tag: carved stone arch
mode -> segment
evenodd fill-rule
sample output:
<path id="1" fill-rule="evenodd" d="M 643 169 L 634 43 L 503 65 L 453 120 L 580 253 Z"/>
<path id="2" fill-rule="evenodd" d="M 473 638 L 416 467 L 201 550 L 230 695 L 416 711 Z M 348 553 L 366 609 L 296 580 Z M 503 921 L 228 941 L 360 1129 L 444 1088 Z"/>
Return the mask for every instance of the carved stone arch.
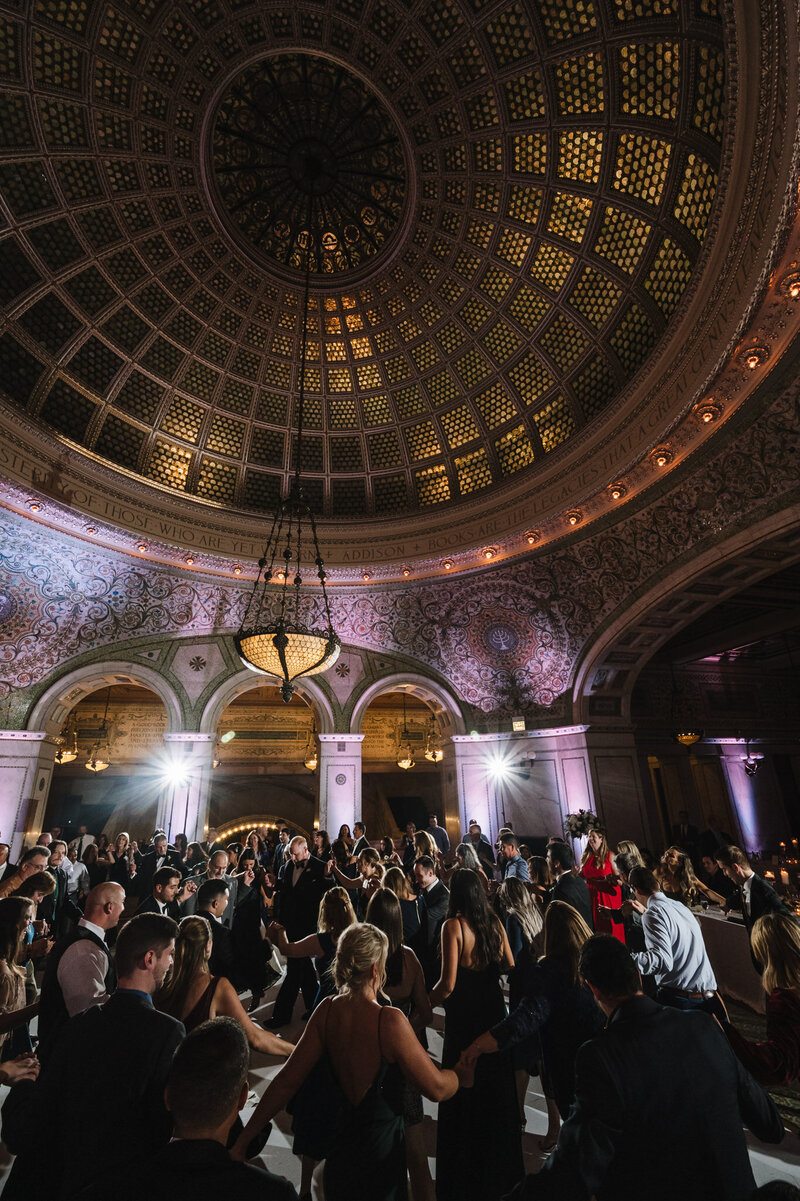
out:
<path id="1" fill-rule="evenodd" d="M 164 704 L 167 716 L 166 734 L 181 733 L 184 727 L 181 705 L 175 690 L 159 672 L 139 662 L 114 659 L 100 663 L 96 662 L 68 670 L 46 689 L 31 709 L 26 725 L 28 730 L 45 730 L 51 735 L 59 733 L 70 711 L 87 695 L 105 687 L 117 685 L 135 684 L 153 691 Z"/>
<path id="2" fill-rule="evenodd" d="M 785 510 L 701 552 L 685 556 L 671 572 L 656 579 L 612 613 L 583 654 L 577 666 L 573 690 L 573 718 L 575 722 L 630 722 L 632 693 L 641 672 L 658 650 L 683 628 L 716 605 L 778 570 L 800 560 L 800 521 L 797 510 Z"/>
<path id="3" fill-rule="evenodd" d="M 437 713 L 443 715 L 441 733 L 446 736 L 466 733 L 466 725 L 461 708 L 453 693 L 441 684 L 417 673 L 399 671 L 383 677 L 364 688 L 354 706 L 350 721 L 350 734 L 360 734 L 364 713 L 371 702 L 377 697 L 388 692 L 403 692 L 431 704 Z"/>
<path id="4" fill-rule="evenodd" d="M 256 687 L 269 685 L 271 678 L 257 675 L 244 667 L 241 671 L 223 681 L 215 690 L 207 701 L 200 719 L 199 732 L 215 735 L 222 714 L 238 697 Z M 335 728 L 335 719 L 333 709 L 329 700 L 319 685 L 313 679 L 304 679 L 295 683 L 295 691 L 308 703 L 315 713 L 318 733 L 323 734 L 333 733 Z"/>

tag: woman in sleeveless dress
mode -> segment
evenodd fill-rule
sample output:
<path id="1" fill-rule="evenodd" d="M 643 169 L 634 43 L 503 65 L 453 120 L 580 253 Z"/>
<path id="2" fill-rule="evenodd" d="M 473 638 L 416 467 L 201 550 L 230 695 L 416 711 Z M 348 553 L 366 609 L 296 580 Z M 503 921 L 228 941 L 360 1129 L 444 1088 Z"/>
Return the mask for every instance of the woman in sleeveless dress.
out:
<path id="1" fill-rule="evenodd" d="M 428 1099 L 441 1102 L 454 1095 L 460 1084 L 472 1082 L 468 1070 L 438 1070 L 422 1048 L 406 1016 L 398 1009 L 380 1005 L 378 998 L 385 979 L 388 939 L 375 926 L 368 923 L 349 927 L 339 939 L 333 973 L 340 996 L 328 998 L 314 1011 L 290 1060 L 269 1085 L 250 1120 L 231 1151 L 234 1159 L 244 1160 L 249 1143 L 279 1111 L 285 1108 L 307 1079 L 313 1079 L 315 1092 L 325 1095 L 329 1126 L 326 1136 L 324 1186 L 326 1201 L 352 1201 L 359 1193 L 373 1201 L 406 1201 L 408 1195 L 404 1146 L 401 1077 L 413 1082 Z"/>
<path id="2" fill-rule="evenodd" d="M 439 1106 L 436 1161 L 436 1194 L 439 1201 L 495 1201 L 510 1191 L 523 1176 L 520 1121 L 512 1055 L 508 1052 L 479 1061 L 474 1086 Z M 487 1028 L 507 1016 L 499 976 L 513 968 L 513 957 L 503 925 L 491 910 L 477 874 L 469 869 L 456 869 L 451 879 L 450 901 L 441 934 L 441 975 L 431 994 L 431 1005 L 443 1004 L 446 1013 L 442 1065 L 456 1068 L 462 1052 Z"/>
<path id="3" fill-rule="evenodd" d="M 407 1016 L 423 1047 L 422 1034 L 433 1018 L 421 965 L 413 950 L 404 944 L 404 928 L 400 901 L 392 891 L 384 887 L 374 894 L 368 905 L 367 919 L 387 936 L 389 945 L 386 966 L 386 980 L 383 990 L 384 995 Z M 404 1128 L 407 1166 L 414 1201 L 434 1201 L 435 1195 L 429 1165 L 422 1124 L 424 1116 L 422 1096 L 417 1086 L 405 1080 L 403 1100 Z"/>
<path id="4" fill-rule="evenodd" d="M 211 976 L 208 965 L 212 947 L 211 932 L 208 920 L 198 915 L 184 917 L 180 923 L 175 945 L 173 965 L 164 982 L 153 998 L 156 1008 L 174 1017 L 183 1023 L 188 1033 L 208 1019 L 219 1016 L 231 1017 L 242 1026 L 252 1050 L 268 1055 L 287 1057 L 291 1052 L 294 1045 L 255 1025 L 247 1015 L 231 983 L 224 977 Z"/>
<path id="5" fill-rule="evenodd" d="M 605 834 L 602 830 L 594 830 L 589 834 L 581 862 L 580 873 L 589 888 L 592 904 L 594 929 L 596 933 L 608 933 L 624 943 L 625 939 L 623 916 L 621 912 L 622 899 L 620 884 L 616 874 L 615 859 L 607 844 Z"/>

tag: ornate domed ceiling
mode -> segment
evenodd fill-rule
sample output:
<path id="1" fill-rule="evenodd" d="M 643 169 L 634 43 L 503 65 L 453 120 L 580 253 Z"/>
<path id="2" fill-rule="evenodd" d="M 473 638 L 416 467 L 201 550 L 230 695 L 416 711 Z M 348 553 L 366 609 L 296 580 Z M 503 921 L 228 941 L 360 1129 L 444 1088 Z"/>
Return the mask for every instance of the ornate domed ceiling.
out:
<path id="1" fill-rule="evenodd" d="M 181 494 L 256 513 L 270 508 L 287 485 L 300 337 L 303 251 L 310 238 L 312 289 L 308 312 L 306 491 L 318 511 L 333 518 L 388 517 L 460 503 L 527 476 L 602 414 L 660 342 L 700 259 L 717 191 L 725 111 L 724 33 L 719 0 L 431 0 L 413 7 L 389 0 L 281 4 L 243 0 L 130 1 L 38 0 L 0 13 L 0 295 L 8 320 L 0 336 L 1 390 L 42 427 L 105 462 Z"/>

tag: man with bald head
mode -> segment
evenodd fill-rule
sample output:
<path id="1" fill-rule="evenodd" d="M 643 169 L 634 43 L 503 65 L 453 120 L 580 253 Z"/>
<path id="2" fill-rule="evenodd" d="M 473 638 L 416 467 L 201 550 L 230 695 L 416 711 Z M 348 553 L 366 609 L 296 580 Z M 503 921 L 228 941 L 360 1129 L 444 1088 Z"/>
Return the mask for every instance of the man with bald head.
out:
<path id="1" fill-rule="evenodd" d="M 94 887 L 87 896 L 84 913 L 77 925 L 59 939 L 48 956 L 39 1003 L 39 1058 L 44 1062 L 58 1034 L 69 1018 L 94 1005 L 104 1004 L 116 987 L 115 971 L 105 942 L 107 932 L 118 925 L 125 903 L 125 892 L 118 883 L 104 882 Z"/>

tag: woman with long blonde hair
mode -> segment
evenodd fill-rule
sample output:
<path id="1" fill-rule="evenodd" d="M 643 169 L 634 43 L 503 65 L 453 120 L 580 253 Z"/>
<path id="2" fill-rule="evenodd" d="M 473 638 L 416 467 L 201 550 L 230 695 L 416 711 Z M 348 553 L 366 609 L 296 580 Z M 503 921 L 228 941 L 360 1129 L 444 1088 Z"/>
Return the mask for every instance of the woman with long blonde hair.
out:
<path id="1" fill-rule="evenodd" d="M 555 1106 L 548 1105 L 548 1131 L 540 1141 L 542 1151 L 553 1147 L 558 1137 L 560 1117 L 566 1117 L 575 1095 L 574 1062 L 578 1047 L 604 1027 L 604 1017 L 589 989 L 581 980 L 579 965 L 581 949 L 593 933 L 573 906 L 561 901 L 551 901 L 545 915 L 543 933 L 544 957 L 537 962 L 531 957 L 524 957 L 520 965 L 520 1001 L 509 1017 L 478 1037 L 464 1054 L 465 1064 L 472 1064 L 482 1055 L 513 1047 L 529 1055 L 531 1074 L 539 1073 L 538 1060 L 541 1056 L 541 1079 L 546 1098 L 554 1100 Z"/>
<path id="2" fill-rule="evenodd" d="M 759 1083 L 766 1087 L 787 1086 L 800 1079 L 800 924 L 792 913 L 770 912 L 756 919 L 751 932 L 751 944 L 754 957 L 762 966 L 762 981 L 766 994 L 766 1038 L 762 1041 L 749 1040 L 731 1025 L 723 1027 L 738 1058 Z"/>
<path id="3" fill-rule="evenodd" d="M 418 858 L 424 855 L 428 855 L 438 864 L 438 848 L 431 834 L 426 830 L 417 830 L 414 835 L 415 857 Z"/>
<path id="4" fill-rule="evenodd" d="M 294 1054 L 270 1084 L 231 1152 L 234 1159 L 245 1159 L 249 1142 L 293 1099 L 307 1080 L 311 1097 L 322 1103 L 319 1156 L 325 1159 L 324 1186 L 326 1201 L 351 1201 L 354 1193 L 354 1170 L 369 1201 L 399 1201 L 407 1195 L 400 1074 L 418 1087 L 429 1100 L 440 1103 L 453 1095 L 461 1082 L 471 1083 L 470 1069 L 439 1070 L 422 1048 L 406 1016 L 398 1009 L 381 1005 L 378 998 L 384 982 L 388 944 L 386 935 L 369 923 L 349 927 L 340 937 L 333 969 L 339 996 L 326 998 L 310 1018 Z"/>
<path id="5" fill-rule="evenodd" d="M 597 933 L 610 933 L 621 942 L 625 942 L 624 925 L 620 911 L 622 903 L 621 888 L 616 874 L 615 857 L 608 847 L 604 830 L 598 827 L 589 833 L 586 846 L 581 859 L 580 873 L 589 888 L 592 903 L 594 928 Z"/>
<path id="6" fill-rule="evenodd" d="M 188 1033 L 206 1020 L 219 1016 L 231 1017 L 242 1026 L 251 1048 L 264 1054 L 285 1057 L 293 1050 L 292 1044 L 255 1025 L 245 1012 L 233 986 L 227 978 L 212 976 L 209 970 L 209 961 L 212 949 L 211 928 L 208 920 L 199 914 L 182 918 L 175 943 L 173 964 L 162 985 L 153 997 L 156 1008 L 171 1015 L 183 1023 Z"/>
<path id="7" fill-rule="evenodd" d="M 709 888 L 696 877 L 690 857 L 678 846 L 671 846 L 664 852 L 659 867 L 655 873 L 665 895 L 688 906 L 696 904 L 701 895 L 714 904 L 725 905 L 725 899 Z"/>

